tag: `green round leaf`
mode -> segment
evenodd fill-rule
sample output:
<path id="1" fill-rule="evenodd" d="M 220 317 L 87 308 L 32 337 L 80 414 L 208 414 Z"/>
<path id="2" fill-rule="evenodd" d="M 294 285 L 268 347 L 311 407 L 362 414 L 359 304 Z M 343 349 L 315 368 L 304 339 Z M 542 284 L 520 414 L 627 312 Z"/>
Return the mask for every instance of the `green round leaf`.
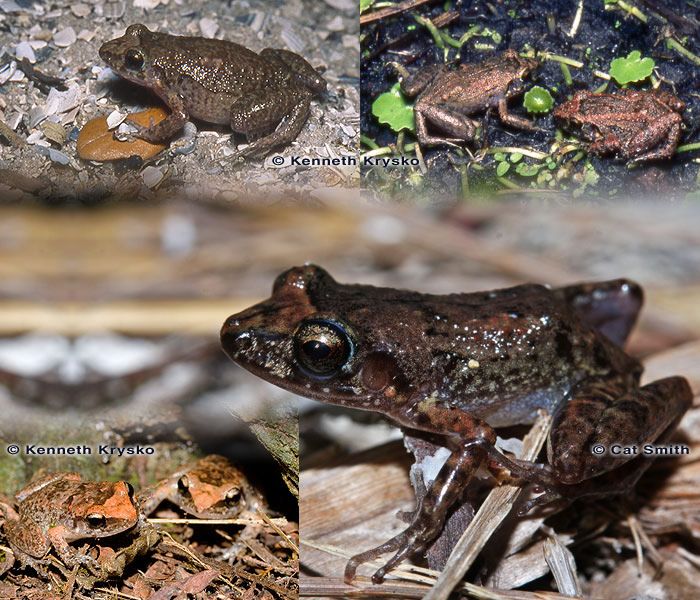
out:
<path id="1" fill-rule="evenodd" d="M 400 91 L 400 84 L 396 83 L 389 91 L 382 94 L 372 103 L 372 113 L 377 118 L 380 123 L 389 125 L 392 130 L 397 133 L 403 129 L 415 132 L 415 125 L 414 114 L 412 106 L 407 103 Z"/>
<path id="2" fill-rule="evenodd" d="M 651 75 L 655 66 L 655 61 L 649 57 L 641 58 L 641 52 L 636 50 L 629 53 L 626 58 L 616 58 L 611 63 L 609 74 L 618 84 L 623 85 L 633 82 L 643 81 Z"/>
<path id="3" fill-rule="evenodd" d="M 524 96 L 523 105 L 529 113 L 547 113 L 552 109 L 554 102 L 553 98 L 548 90 L 540 86 L 533 86 Z"/>
<path id="4" fill-rule="evenodd" d="M 505 162 L 499 162 L 496 171 L 497 175 L 500 177 L 504 176 L 508 171 L 510 167 L 510 163 L 503 161 Z"/>

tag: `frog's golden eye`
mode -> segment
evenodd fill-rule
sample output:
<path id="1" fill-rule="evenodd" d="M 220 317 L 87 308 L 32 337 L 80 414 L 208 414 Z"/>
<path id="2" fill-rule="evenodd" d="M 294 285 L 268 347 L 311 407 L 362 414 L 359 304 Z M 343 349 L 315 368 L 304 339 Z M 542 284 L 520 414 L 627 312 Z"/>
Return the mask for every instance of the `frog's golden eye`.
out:
<path id="1" fill-rule="evenodd" d="M 87 515 L 86 519 L 88 524 L 91 528 L 96 529 L 102 528 L 106 526 L 106 519 L 104 515 L 99 513 L 95 513 Z"/>
<path id="2" fill-rule="evenodd" d="M 187 491 L 190 487 L 190 483 L 188 478 L 186 475 L 182 475 L 184 476 L 180 477 L 177 483 L 178 487 L 179 488 L 181 492 Z"/>
<path id="3" fill-rule="evenodd" d="M 232 488 L 228 490 L 227 490 L 224 496 L 224 499 L 229 502 L 235 502 L 239 500 L 240 496 L 241 496 L 240 491 L 238 488 Z"/>
<path id="4" fill-rule="evenodd" d="M 343 327 L 335 322 L 322 319 L 310 319 L 303 322 L 298 328 L 294 336 L 294 350 L 296 358 L 301 366 L 313 374 L 322 377 L 329 377 L 333 375 L 345 365 L 351 357 L 354 349 L 351 339 Z"/>
<path id="5" fill-rule="evenodd" d="M 145 58 L 143 52 L 138 49 L 132 48 L 127 51 L 124 57 L 124 64 L 127 69 L 135 71 L 140 71 L 143 67 L 145 62 Z"/>

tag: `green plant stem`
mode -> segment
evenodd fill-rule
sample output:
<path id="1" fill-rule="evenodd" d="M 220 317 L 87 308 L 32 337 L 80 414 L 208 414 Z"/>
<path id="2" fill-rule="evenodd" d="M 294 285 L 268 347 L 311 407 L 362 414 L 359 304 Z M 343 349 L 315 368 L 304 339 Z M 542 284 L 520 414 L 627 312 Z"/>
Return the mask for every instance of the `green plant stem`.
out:
<path id="1" fill-rule="evenodd" d="M 445 43 L 441 34 L 439 30 L 430 19 L 425 18 L 419 15 L 414 15 L 414 18 L 417 23 L 425 27 L 430 33 L 437 47 L 441 49 L 445 49 Z"/>
<path id="2" fill-rule="evenodd" d="M 676 150 L 676 154 L 695 151 L 696 150 L 700 150 L 700 142 L 693 143 L 678 146 Z"/>
<path id="3" fill-rule="evenodd" d="M 497 177 L 497 179 L 502 185 L 510 190 L 513 190 L 520 191 L 524 189 L 505 177 Z"/>
<path id="4" fill-rule="evenodd" d="M 518 153 L 536 160 L 544 160 L 549 154 L 524 148 L 514 147 L 492 147 L 485 150 L 485 154 L 494 154 L 499 153 L 510 154 L 514 154 Z"/>
<path id="5" fill-rule="evenodd" d="M 690 51 L 681 44 L 674 38 L 670 37 L 666 39 L 666 43 L 667 47 L 674 50 L 695 64 L 700 66 L 700 57 Z"/>
<path id="6" fill-rule="evenodd" d="M 549 60 L 565 64 L 572 67 L 577 68 L 581 68 L 585 65 L 583 62 L 572 59 L 565 56 L 554 54 L 547 52 L 542 51 L 537 53 L 538 57 L 542 58 L 544 60 Z"/>
<path id="7" fill-rule="evenodd" d="M 624 0 L 608 0 L 606 3 L 606 10 L 611 10 L 607 7 L 612 7 L 617 6 L 631 15 L 635 17 L 645 24 L 648 22 L 648 18 L 640 9 L 635 6 L 630 4 Z"/>
<path id="8" fill-rule="evenodd" d="M 571 86 L 573 83 L 573 79 L 569 68 L 566 63 L 560 62 L 560 66 L 565 82 L 567 86 Z"/>
<path id="9" fill-rule="evenodd" d="M 361 143 L 370 148 L 374 150 L 379 148 L 378 144 L 372 139 L 365 135 L 361 135 L 360 139 Z"/>

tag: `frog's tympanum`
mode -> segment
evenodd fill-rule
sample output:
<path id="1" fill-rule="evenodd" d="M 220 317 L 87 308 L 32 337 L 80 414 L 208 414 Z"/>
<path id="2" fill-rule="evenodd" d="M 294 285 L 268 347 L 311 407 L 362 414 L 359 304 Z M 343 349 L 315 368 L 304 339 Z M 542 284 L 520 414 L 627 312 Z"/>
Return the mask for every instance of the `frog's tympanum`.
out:
<path id="1" fill-rule="evenodd" d="M 507 100 L 523 93 L 522 79 L 539 65 L 534 59 L 521 58 L 514 50 L 510 49 L 498 56 L 477 64 L 461 64 L 455 71 L 443 64 L 430 65 L 411 75 L 399 64 L 392 64 L 401 76 L 401 90 L 408 97 L 417 97 L 414 107 L 417 139 L 421 145 L 430 146 L 443 144 L 455 145 L 475 139 L 477 124 L 470 116 L 491 109 L 497 109 L 499 117 L 503 122 L 514 127 L 527 130 L 537 129 L 530 121 L 508 112 Z M 431 133 L 429 129 L 441 132 L 441 136 Z"/>
<path id="2" fill-rule="evenodd" d="M 227 319 L 222 330 L 222 346 L 234 361 L 266 380 L 295 393 L 321 401 L 383 413 L 403 427 L 443 436 L 451 455 L 431 485 L 407 530 L 379 547 L 353 557 L 346 568 L 346 579 L 352 580 L 358 565 L 391 550 L 397 553 L 373 577 L 380 582 L 388 570 L 406 557 L 423 550 L 440 531 L 447 511 L 459 497 L 477 468 L 482 464 L 521 483 L 534 482 L 545 491 L 539 503 L 622 492 L 634 484 L 651 461 L 643 457 L 596 455 L 590 449 L 597 444 L 639 445 L 668 437 L 691 403 L 692 393 L 684 377 L 670 377 L 640 386 L 641 364 L 622 350 L 642 303 L 642 290 L 627 279 L 554 288 L 531 284 L 482 293 L 435 295 L 364 285 L 342 285 L 321 268 L 310 265 L 290 269 L 277 278 L 269 299 Z M 554 414 L 545 465 L 511 460 L 494 448 L 497 427 L 533 423 L 539 408 Z"/>
<path id="3" fill-rule="evenodd" d="M 240 45 L 227 41 L 197 37 L 177 36 L 149 31 L 144 25 L 135 24 L 128 27 L 124 35 L 102 45 L 99 52 L 102 59 L 123 78 L 149 88 L 163 99 L 172 112 L 164 121 L 147 128 L 141 126 L 136 136 L 153 143 L 166 141 L 181 129 L 189 117 L 211 123 L 229 125 L 234 132 L 242 134 L 252 141 L 238 156 L 258 156 L 266 154 L 275 147 L 289 144 L 297 137 L 309 115 L 311 97 L 325 92 L 326 82 L 304 58 L 290 51 L 267 48 L 258 54 Z"/>
<path id="4" fill-rule="evenodd" d="M 202 519 L 230 519 L 236 517 L 245 510 L 254 510 L 262 504 L 261 496 L 248 482 L 244 474 L 224 457 L 217 455 L 209 455 L 160 482 L 154 489 L 145 491 L 140 497 L 140 505 L 145 514 L 150 514 L 163 502 L 167 500 L 192 516 Z"/>
<path id="5" fill-rule="evenodd" d="M 622 90 L 613 94 L 578 91 L 572 99 L 558 107 L 554 112 L 555 118 L 581 127 L 582 136 L 590 142 L 589 152 L 602 156 L 613 154 L 624 160 L 638 162 L 671 158 L 675 152 L 682 133 L 684 103 L 671 93 L 655 90 L 650 91 Z"/>
<path id="6" fill-rule="evenodd" d="M 97 482 L 83 481 L 78 473 L 51 473 L 32 482 L 17 494 L 18 509 L 17 513 L 5 511 L 5 533 L 13 553 L 24 564 L 37 566 L 46 562 L 45 558 L 53 547 L 67 566 L 85 565 L 92 569 L 101 570 L 101 563 L 90 556 L 78 553 L 69 543 L 81 540 L 95 540 L 119 534 L 140 525 L 140 515 L 134 500 L 134 491 L 127 482 Z"/>

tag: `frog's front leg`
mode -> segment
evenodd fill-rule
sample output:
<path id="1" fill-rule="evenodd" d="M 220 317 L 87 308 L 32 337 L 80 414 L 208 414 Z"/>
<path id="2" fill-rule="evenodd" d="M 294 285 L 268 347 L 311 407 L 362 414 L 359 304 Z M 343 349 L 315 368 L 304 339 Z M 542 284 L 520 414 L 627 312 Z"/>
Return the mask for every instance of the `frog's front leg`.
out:
<path id="1" fill-rule="evenodd" d="M 95 569 L 99 566 L 96 559 L 86 554 L 82 554 L 70 545 L 67 540 L 69 533 L 65 527 L 58 525 L 50 528 L 47 533 L 50 542 L 53 546 L 60 557 L 67 566 L 72 567 L 78 565 L 84 565 Z"/>
<path id="2" fill-rule="evenodd" d="M 399 76 L 400 80 L 400 88 L 403 94 L 410 98 L 414 98 L 428 87 L 429 84 L 436 79 L 436 77 L 447 70 L 447 66 L 443 64 L 435 64 L 424 67 L 412 74 L 400 63 L 393 62 L 389 64 Z"/>
<path id="3" fill-rule="evenodd" d="M 515 115 L 509 111 L 507 104 L 507 98 L 504 97 L 499 99 L 497 107 L 500 120 L 504 123 L 518 129 L 530 131 L 537 131 L 538 129 L 533 123 L 525 118 Z"/>
<path id="4" fill-rule="evenodd" d="M 405 414 L 406 423 L 425 431 L 447 435 L 448 445 L 452 452 L 415 511 L 412 522 L 405 531 L 378 547 L 353 556 L 347 564 L 344 579 L 349 583 L 354 577 L 358 566 L 387 552 L 395 551 L 394 556 L 372 576 L 374 583 L 380 583 L 388 571 L 406 558 L 425 550 L 430 542 L 438 535 L 444 523 L 447 511 L 456 502 L 495 442 L 496 435 L 492 428 L 483 422 L 458 409 L 446 407 L 426 401 L 418 406 L 416 415 Z"/>
<path id="5" fill-rule="evenodd" d="M 310 110 L 310 93 L 301 88 L 281 89 L 270 87 L 243 96 L 235 101 L 231 108 L 231 127 L 233 131 L 244 135 L 249 138 L 257 138 L 244 149 L 237 153 L 234 158 L 264 156 L 275 147 L 289 144 L 296 139 L 308 117 Z"/>
<path id="6" fill-rule="evenodd" d="M 151 123 L 149 127 L 142 126 L 130 121 L 130 125 L 137 130 L 135 137 L 139 138 L 151 143 L 163 143 L 170 139 L 179 131 L 183 128 L 189 117 L 183 100 L 178 94 L 171 92 L 160 94 L 163 99 L 171 111 L 169 115 L 163 120 L 155 124 Z"/>

